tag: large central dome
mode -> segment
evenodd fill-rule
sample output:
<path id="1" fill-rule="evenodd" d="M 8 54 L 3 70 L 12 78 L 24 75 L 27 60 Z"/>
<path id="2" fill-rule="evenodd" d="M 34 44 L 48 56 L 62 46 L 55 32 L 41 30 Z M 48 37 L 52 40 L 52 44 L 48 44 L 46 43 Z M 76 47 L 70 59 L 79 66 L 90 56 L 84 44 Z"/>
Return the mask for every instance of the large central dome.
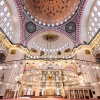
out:
<path id="1" fill-rule="evenodd" d="M 59 25 L 65 22 L 69 19 L 71 18 L 71 17 L 75 12 L 78 7 L 79 1 L 80 0 L 73 0 L 75 1 L 71 0 L 23 0 L 24 9 L 27 11 L 27 14 L 31 15 L 31 18 L 35 19 L 33 20 L 39 23 L 40 24 L 50 26 L 54 26 Z"/>

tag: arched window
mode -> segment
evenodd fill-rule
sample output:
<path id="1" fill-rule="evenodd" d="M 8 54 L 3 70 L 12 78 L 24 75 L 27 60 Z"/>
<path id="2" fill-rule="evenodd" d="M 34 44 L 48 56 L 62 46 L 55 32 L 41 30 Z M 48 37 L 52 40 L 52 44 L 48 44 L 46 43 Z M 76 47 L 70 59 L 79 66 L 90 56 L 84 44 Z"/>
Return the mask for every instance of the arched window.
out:
<path id="1" fill-rule="evenodd" d="M 49 64 L 48 69 L 53 69 L 53 65 L 51 64 Z"/>
<path id="2" fill-rule="evenodd" d="M 9 39 L 11 40 L 13 35 L 14 29 L 13 30 L 13 25 L 11 17 L 9 7 L 8 9 L 6 2 L 5 4 L 5 0 L 0 0 L 0 26 Z"/>
<path id="3" fill-rule="evenodd" d="M 58 75 L 56 75 L 56 81 L 60 81 L 58 80 L 60 79 Z"/>
<path id="4" fill-rule="evenodd" d="M 71 72 L 73 70 L 71 68 L 67 68 L 66 71 L 67 72 Z"/>
<path id="5" fill-rule="evenodd" d="M 42 68 L 42 69 L 46 69 L 46 65 L 44 64 Z"/>
<path id="6" fill-rule="evenodd" d="M 58 69 L 59 68 L 58 64 L 56 64 L 55 69 Z"/>
<path id="7" fill-rule="evenodd" d="M 90 18 L 88 26 L 88 34 L 90 41 L 92 39 L 100 28 L 100 0 L 96 0 L 96 1 L 93 8 L 92 7 L 92 11 L 90 15 Z"/>
<path id="8" fill-rule="evenodd" d="M 43 96 L 45 92 L 45 89 L 42 89 L 41 94 Z"/>
<path id="9" fill-rule="evenodd" d="M 60 95 L 60 89 L 57 88 L 56 91 L 56 95 Z"/>
<path id="10" fill-rule="evenodd" d="M 30 76 L 29 79 L 31 82 L 33 80 L 33 76 Z"/>
<path id="11" fill-rule="evenodd" d="M 47 80 L 46 79 L 46 77 L 44 73 L 42 76 L 43 81 Z"/>
<path id="12" fill-rule="evenodd" d="M 99 62 L 100 62 L 100 53 L 97 53 L 96 56 L 96 61 Z"/>
<path id="13" fill-rule="evenodd" d="M 27 86 L 27 90 L 26 95 L 31 95 L 31 89 L 32 87 L 31 86 Z"/>
<path id="14" fill-rule="evenodd" d="M 32 74 L 34 72 L 34 68 L 31 68 L 30 71 Z"/>
<path id="15" fill-rule="evenodd" d="M 4 62 L 6 58 L 5 53 L 1 51 L 0 54 L 0 62 Z"/>

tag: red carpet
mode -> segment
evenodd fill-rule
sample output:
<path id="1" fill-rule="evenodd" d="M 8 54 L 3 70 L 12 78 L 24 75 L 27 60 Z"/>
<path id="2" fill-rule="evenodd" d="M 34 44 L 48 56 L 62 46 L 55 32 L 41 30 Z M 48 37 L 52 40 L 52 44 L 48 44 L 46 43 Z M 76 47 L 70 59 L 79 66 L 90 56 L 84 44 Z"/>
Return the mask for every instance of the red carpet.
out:
<path id="1" fill-rule="evenodd" d="M 100 99 L 72 99 L 60 98 L 18 98 L 16 99 L 0 99 L 3 100 L 100 100 Z"/>

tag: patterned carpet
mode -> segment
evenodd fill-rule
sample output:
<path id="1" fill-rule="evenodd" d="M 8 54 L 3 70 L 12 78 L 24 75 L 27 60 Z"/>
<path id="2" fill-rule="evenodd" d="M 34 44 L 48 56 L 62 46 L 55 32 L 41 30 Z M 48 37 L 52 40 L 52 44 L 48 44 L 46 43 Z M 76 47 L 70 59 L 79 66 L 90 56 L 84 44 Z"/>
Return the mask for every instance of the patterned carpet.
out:
<path id="1" fill-rule="evenodd" d="M 100 99 L 72 99 L 60 98 L 18 98 L 16 99 L 0 99 L 3 100 L 100 100 Z"/>

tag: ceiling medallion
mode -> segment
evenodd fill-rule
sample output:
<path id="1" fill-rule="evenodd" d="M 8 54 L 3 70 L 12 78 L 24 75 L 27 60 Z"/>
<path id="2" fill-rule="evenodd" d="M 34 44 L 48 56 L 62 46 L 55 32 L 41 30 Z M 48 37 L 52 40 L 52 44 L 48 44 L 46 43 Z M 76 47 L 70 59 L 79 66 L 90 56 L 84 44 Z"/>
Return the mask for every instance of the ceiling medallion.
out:
<path id="1" fill-rule="evenodd" d="M 12 50 L 11 50 L 10 54 L 16 54 L 16 50 L 14 49 Z"/>
<path id="2" fill-rule="evenodd" d="M 36 31 L 36 25 L 34 23 L 30 22 L 29 22 L 27 23 L 26 24 L 26 28 L 27 32 L 32 33 Z"/>
<path id="3" fill-rule="evenodd" d="M 67 49 L 63 52 L 67 53 L 71 51 L 71 49 L 69 48 Z"/>
<path id="4" fill-rule="evenodd" d="M 40 54 L 40 56 L 44 55 L 44 51 L 41 51 Z"/>
<path id="5" fill-rule="evenodd" d="M 73 22 L 69 22 L 71 23 L 66 24 L 65 28 L 66 32 L 71 33 L 73 33 L 76 29 L 76 24 Z"/>
<path id="6" fill-rule="evenodd" d="M 61 55 L 61 52 L 59 51 L 56 53 L 59 55 Z"/>
<path id="7" fill-rule="evenodd" d="M 37 50 L 33 48 L 31 48 L 31 52 L 37 53 Z"/>
<path id="8" fill-rule="evenodd" d="M 51 42 L 55 41 L 60 37 L 57 35 L 51 34 L 47 34 L 42 36 L 44 40 Z"/>
<path id="9" fill-rule="evenodd" d="M 77 9 L 79 5 L 80 0 L 74 0 L 74 3 L 73 0 L 22 0 L 22 6 L 24 10 L 24 11 L 28 17 L 30 17 L 34 22 L 43 26 L 54 26 L 52 27 L 60 25 L 64 23 L 70 19 L 71 19 L 73 15 L 75 15 Z"/>
<path id="10" fill-rule="evenodd" d="M 91 54 L 90 50 L 87 50 L 86 48 L 85 53 L 86 54 Z"/>

